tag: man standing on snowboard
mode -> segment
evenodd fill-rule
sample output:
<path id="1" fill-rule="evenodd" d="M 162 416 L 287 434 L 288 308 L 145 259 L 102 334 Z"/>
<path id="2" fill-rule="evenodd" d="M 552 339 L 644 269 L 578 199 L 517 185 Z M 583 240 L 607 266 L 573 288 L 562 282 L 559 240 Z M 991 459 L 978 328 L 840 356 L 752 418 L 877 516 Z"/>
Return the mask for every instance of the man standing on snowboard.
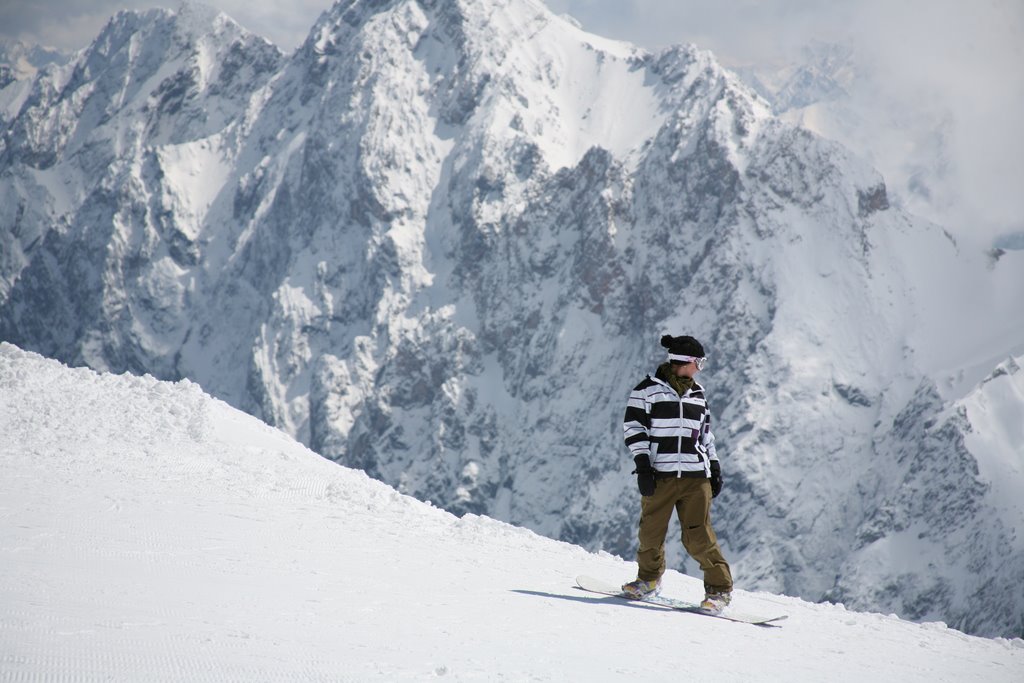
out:
<path id="1" fill-rule="evenodd" d="M 664 544 L 673 509 L 677 513 L 682 529 L 682 542 L 687 553 L 698 562 L 704 573 L 705 595 L 701 608 L 719 613 L 729 604 L 733 585 L 730 568 L 720 550 L 710 517 L 711 499 L 721 492 L 722 480 L 709 411 L 703 387 L 693 379 L 707 361 L 702 345 L 692 337 L 663 335 L 660 343 L 668 350 L 669 360 L 658 367 L 653 378 L 649 375 L 634 388 L 628 401 L 624 421 L 624 438 L 636 465 L 637 482 L 642 497 L 637 560 L 639 566 L 637 579 L 622 586 L 623 591 L 638 599 L 658 591 L 665 568 Z"/>

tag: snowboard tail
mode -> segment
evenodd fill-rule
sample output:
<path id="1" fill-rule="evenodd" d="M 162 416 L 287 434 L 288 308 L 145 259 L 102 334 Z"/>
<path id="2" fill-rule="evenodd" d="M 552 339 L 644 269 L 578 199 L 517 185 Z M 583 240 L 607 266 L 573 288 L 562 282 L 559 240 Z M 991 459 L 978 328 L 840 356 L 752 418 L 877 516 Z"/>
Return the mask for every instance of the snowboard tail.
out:
<path id="1" fill-rule="evenodd" d="M 591 592 L 630 601 L 662 606 L 672 609 L 736 622 L 769 627 L 778 626 L 778 622 L 788 618 L 788 614 L 768 617 L 751 615 L 735 611 L 728 607 L 722 612 L 716 613 L 702 609 L 699 604 L 659 595 L 651 595 L 641 598 L 635 598 L 625 593 L 618 587 L 592 577 L 581 575 L 576 578 L 577 586 L 581 589 Z"/>

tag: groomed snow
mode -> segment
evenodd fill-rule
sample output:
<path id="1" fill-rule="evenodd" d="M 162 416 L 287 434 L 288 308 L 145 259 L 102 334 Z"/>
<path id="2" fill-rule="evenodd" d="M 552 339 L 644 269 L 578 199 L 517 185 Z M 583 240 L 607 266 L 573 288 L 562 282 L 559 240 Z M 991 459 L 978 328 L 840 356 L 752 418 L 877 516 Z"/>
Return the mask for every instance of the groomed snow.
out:
<path id="1" fill-rule="evenodd" d="M 407 680 L 500 681 L 708 680 L 723 681 L 1024 681 L 1024 641 L 970 637 L 936 623 L 923 625 L 762 593 L 737 592 L 743 611 L 789 614 L 783 628 L 765 629 L 593 596 L 572 588 L 574 575 L 584 573 L 614 581 L 632 577 L 635 565 L 605 554 L 599 555 L 485 518 L 453 516 L 321 458 L 287 436 L 205 395 L 197 385 L 77 370 L 0 343 L 0 680 L 245 681 L 403 681 Z M 683 598 L 697 598 L 700 582 L 672 571 L 666 578 L 666 593 Z"/>

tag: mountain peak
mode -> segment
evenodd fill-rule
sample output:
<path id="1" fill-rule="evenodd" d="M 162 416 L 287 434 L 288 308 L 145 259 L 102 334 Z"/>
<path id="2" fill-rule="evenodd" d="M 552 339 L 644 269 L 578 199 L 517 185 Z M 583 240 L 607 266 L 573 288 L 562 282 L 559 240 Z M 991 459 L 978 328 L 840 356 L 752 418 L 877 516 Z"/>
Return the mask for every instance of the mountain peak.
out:
<path id="1" fill-rule="evenodd" d="M 13 80 L 24 80 L 32 77 L 42 69 L 50 65 L 60 65 L 66 63 L 72 55 L 59 49 L 36 45 L 31 45 L 18 41 L 6 41 L 0 40 L 0 74 L 6 73 L 7 77 L 0 75 L 0 90 Z"/>

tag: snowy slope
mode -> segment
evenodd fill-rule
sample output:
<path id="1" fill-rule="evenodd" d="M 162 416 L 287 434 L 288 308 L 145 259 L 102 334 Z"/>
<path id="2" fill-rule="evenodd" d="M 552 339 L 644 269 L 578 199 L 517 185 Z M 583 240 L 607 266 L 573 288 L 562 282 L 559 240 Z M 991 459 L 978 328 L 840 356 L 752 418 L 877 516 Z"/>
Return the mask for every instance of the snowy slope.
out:
<path id="1" fill-rule="evenodd" d="M 1019 681 L 1024 673 L 1024 641 L 969 637 L 937 623 L 914 625 L 890 616 L 856 613 L 769 594 L 739 591 L 736 603 L 749 610 L 788 613 L 784 628 L 765 629 L 602 599 L 572 588 L 577 572 L 617 579 L 631 576 L 636 566 L 605 554 L 593 554 L 484 517 L 452 515 L 403 495 L 363 474 L 326 461 L 282 433 L 207 396 L 192 382 L 172 383 L 72 369 L 2 343 L 0 350 L 0 463 L 4 475 L 0 480 L 0 676 L 6 680 L 360 680 L 548 681 L 661 680 L 685 670 L 695 680 L 738 681 Z M 693 598 L 700 591 L 699 581 L 670 571 L 665 581 L 670 594 Z"/>
<path id="2" fill-rule="evenodd" d="M 995 369 L 1024 352 L 1024 252 L 986 253 L 890 206 L 885 180 L 852 151 L 772 117 L 767 105 L 701 49 L 681 45 L 655 53 L 587 34 L 534 0 L 340 1 L 322 15 L 304 44 L 288 57 L 215 12 L 190 4 L 177 12 L 120 13 L 73 63 L 41 73 L 12 104 L 0 146 L 0 338 L 74 365 L 198 382 L 207 392 L 276 426 L 321 454 L 457 514 L 487 514 L 547 536 L 631 557 L 635 540 L 635 488 L 619 425 L 627 391 L 664 356 L 656 340 L 663 332 L 696 334 L 712 355 L 705 374 L 727 480 L 716 523 L 740 586 L 945 621 L 984 635 L 1021 635 L 1024 595 L 1009 588 L 1024 563 L 1015 516 L 997 528 L 1007 495 L 1024 501 L 1024 477 L 994 486 L 968 419 L 946 419 Z M 978 422 L 1020 458 L 1008 411 Z M 914 555 L 894 553 L 915 530 Z M 672 543 L 672 566 L 683 567 L 678 544 Z M 933 558 L 960 557 L 949 569 Z"/>

